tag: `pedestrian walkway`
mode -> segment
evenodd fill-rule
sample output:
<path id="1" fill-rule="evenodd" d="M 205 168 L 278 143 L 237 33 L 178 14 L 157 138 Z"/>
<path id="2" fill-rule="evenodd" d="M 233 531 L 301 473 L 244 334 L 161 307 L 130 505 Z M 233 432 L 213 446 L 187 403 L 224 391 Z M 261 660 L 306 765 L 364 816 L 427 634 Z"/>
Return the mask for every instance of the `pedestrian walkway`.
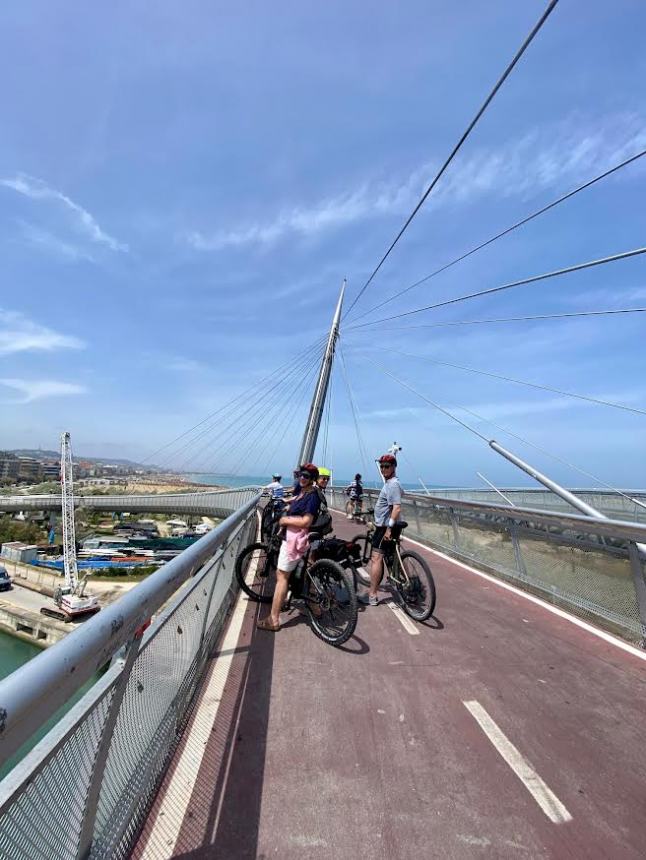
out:
<path id="1" fill-rule="evenodd" d="M 298 612 L 283 615 L 283 628 L 275 635 L 255 630 L 258 606 L 241 596 L 206 677 L 198 705 L 133 855 L 138 860 L 218 858 L 306 858 L 384 860 L 425 857 L 458 858 L 642 858 L 646 835 L 646 746 L 643 742 L 643 704 L 646 699 L 646 661 L 492 581 L 416 545 L 415 549 L 426 553 L 436 579 L 438 600 L 435 616 L 423 625 L 405 625 L 387 603 L 362 610 L 355 635 L 342 649 L 331 648 L 316 638 Z M 336 534 L 349 537 L 362 529 L 335 514 Z"/>

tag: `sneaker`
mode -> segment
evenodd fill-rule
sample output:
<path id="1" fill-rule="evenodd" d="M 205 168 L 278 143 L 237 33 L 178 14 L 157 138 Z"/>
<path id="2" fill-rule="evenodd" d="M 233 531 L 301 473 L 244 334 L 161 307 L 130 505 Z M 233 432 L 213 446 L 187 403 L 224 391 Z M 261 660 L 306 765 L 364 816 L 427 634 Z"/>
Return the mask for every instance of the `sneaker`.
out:
<path id="1" fill-rule="evenodd" d="M 350 520 L 351 518 L 352 520 L 352 514 L 348 514 L 347 513 L 346 518 Z"/>
<path id="2" fill-rule="evenodd" d="M 379 597 L 371 595 L 367 592 L 357 597 L 357 601 L 365 605 L 375 606 L 379 605 Z"/>

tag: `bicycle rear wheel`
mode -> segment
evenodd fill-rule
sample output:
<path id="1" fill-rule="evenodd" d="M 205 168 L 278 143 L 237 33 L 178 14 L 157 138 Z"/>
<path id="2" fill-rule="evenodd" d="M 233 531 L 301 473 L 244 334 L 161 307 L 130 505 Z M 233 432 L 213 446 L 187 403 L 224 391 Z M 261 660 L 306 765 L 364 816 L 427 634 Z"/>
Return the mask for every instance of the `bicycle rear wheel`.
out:
<path id="1" fill-rule="evenodd" d="M 339 646 L 351 637 L 356 627 L 357 619 L 357 599 L 351 574 L 334 561 L 325 559 L 314 563 L 306 574 L 309 587 L 305 603 L 311 628 L 318 637 L 329 644 Z"/>
<path id="2" fill-rule="evenodd" d="M 408 580 L 397 584 L 397 590 L 401 598 L 403 610 L 413 619 L 419 621 L 427 620 L 433 613 L 436 602 L 436 590 L 430 567 L 422 556 L 411 550 L 402 551 L 400 557 Z"/>
<path id="3" fill-rule="evenodd" d="M 247 545 L 237 557 L 235 564 L 235 574 L 241 589 L 254 601 L 264 603 L 271 603 L 275 591 L 278 554 L 278 549 L 269 544 L 258 542 Z"/>

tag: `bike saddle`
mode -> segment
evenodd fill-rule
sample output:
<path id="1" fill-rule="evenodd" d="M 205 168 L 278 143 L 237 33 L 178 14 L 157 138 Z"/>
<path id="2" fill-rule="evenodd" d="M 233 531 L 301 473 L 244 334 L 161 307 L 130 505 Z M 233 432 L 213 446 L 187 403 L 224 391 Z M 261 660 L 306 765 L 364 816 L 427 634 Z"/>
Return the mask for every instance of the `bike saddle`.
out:
<path id="1" fill-rule="evenodd" d="M 401 521 L 396 524 L 396 525 L 399 529 L 404 530 L 408 525 L 408 523 L 404 521 Z"/>

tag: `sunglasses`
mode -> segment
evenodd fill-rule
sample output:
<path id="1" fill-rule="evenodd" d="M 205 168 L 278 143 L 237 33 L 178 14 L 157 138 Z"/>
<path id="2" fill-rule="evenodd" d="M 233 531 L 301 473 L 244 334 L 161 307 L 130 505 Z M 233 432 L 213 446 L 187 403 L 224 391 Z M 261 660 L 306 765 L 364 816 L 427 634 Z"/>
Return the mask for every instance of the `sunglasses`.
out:
<path id="1" fill-rule="evenodd" d="M 308 472 L 302 472 L 299 474 L 299 478 L 303 478 L 309 480 L 314 480 L 314 477 Z"/>
<path id="2" fill-rule="evenodd" d="M 394 468 L 393 464 L 380 464 L 380 470 L 390 469 Z"/>

